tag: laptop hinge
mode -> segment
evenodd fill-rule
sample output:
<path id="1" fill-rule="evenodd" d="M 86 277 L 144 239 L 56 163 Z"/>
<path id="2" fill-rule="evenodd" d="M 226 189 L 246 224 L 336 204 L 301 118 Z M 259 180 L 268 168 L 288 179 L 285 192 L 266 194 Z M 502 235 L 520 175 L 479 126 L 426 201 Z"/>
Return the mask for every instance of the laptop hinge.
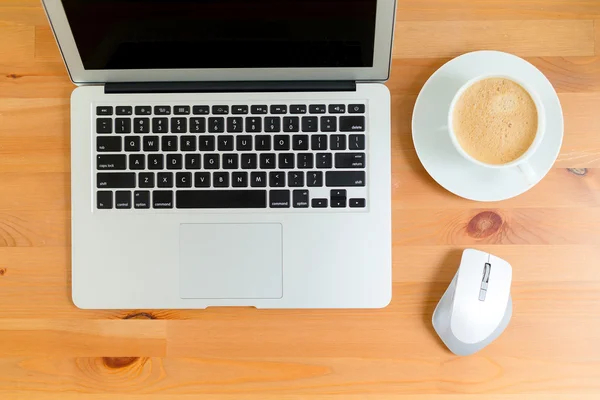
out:
<path id="1" fill-rule="evenodd" d="M 106 94 L 149 93 L 229 93 L 252 92 L 312 92 L 335 91 L 356 91 L 356 81 L 242 81 L 214 82 L 206 81 L 204 82 L 114 82 L 105 84 L 104 89 Z"/>

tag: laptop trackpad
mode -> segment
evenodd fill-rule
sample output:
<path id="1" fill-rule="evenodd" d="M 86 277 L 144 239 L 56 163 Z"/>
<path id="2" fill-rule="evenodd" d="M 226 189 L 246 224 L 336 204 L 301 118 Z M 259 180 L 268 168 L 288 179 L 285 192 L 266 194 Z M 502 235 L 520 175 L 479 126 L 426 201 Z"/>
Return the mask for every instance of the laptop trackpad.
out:
<path id="1" fill-rule="evenodd" d="M 261 299 L 282 297 L 282 224 L 181 224 L 180 229 L 180 298 L 229 299 Z"/>

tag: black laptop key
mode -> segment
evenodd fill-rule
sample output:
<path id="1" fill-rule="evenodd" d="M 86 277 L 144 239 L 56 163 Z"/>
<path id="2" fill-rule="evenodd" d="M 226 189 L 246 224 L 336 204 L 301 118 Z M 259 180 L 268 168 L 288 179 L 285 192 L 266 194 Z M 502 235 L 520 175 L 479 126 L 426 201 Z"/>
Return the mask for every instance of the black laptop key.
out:
<path id="1" fill-rule="evenodd" d="M 251 107 L 251 114 L 267 114 L 268 110 L 268 109 L 267 105 L 254 105 L 252 106 Z"/>
<path id="2" fill-rule="evenodd" d="M 110 118 L 97 118 L 96 121 L 96 132 L 100 134 L 108 134 L 112 133 L 112 119 Z"/>
<path id="3" fill-rule="evenodd" d="M 271 114 L 286 114 L 287 112 L 287 106 L 285 105 L 271 105 L 270 110 Z"/>
<path id="4" fill-rule="evenodd" d="M 167 169 L 182 169 L 183 167 L 183 156 L 180 154 L 168 154 L 166 158 L 166 160 L 167 166 L 166 164 Z"/>
<path id="5" fill-rule="evenodd" d="M 196 151 L 197 147 L 196 141 L 196 136 L 181 136 L 180 139 L 180 147 L 181 151 L 187 152 Z"/>
<path id="6" fill-rule="evenodd" d="M 308 208 L 309 206 L 309 191 L 307 190 L 294 190 L 292 194 L 293 196 L 293 207 L 296 208 Z"/>
<path id="7" fill-rule="evenodd" d="M 191 188 L 192 186 L 192 173 L 190 172 L 177 172 L 175 177 L 175 181 L 176 187 L 181 188 Z"/>
<path id="8" fill-rule="evenodd" d="M 97 188 L 135 188 L 136 184 L 136 174 L 132 172 L 119 172 L 103 173 L 99 172 L 97 175 Z"/>
<path id="9" fill-rule="evenodd" d="M 168 133 L 168 118 L 164 118 L 163 117 L 159 118 L 153 118 L 152 121 L 152 132 L 155 133 Z"/>
<path id="10" fill-rule="evenodd" d="M 229 106 L 225 105 L 216 105 L 212 106 L 212 114 L 219 115 L 224 115 L 229 114 Z"/>
<path id="11" fill-rule="evenodd" d="M 136 106 L 135 109 L 135 114 L 138 115 L 151 115 L 152 113 L 152 108 L 149 106 Z"/>
<path id="12" fill-rule="evenodd" d="M 240 208 L 244 209 L 251 208 L 266 208 L 267 204 L 267 190 L 229 190 L 205 190 L 199 191 L 193 190 L 177 191 L 176 196 L 176 207 L 182 209 L 208 209 L 213 208 L 217 209 L 236 208 Z"/>
<path id="13" fill-rule="evenodd" d="M 150 192 L 148 191 L 135 191 L 134 193 L 134 197 L 133 201 L 134 205 L 134 208 L 139 209 L 146 209 L 150 208 Z"/>
<path id="14" fill-rule="evenodd" d="M 255 138 L 255 150 L 264 151 L 270 151 L 271 149 L 271 136 L 269 135 L 257 135 Z"/>
<path id="15" fill-rule="evenodd" d="M 366 202 L 364 198 L 354 198 L 349 200 L 349 206 L 352 208 L 362 208 L 366 207 Z"/>
<path id="16" fill-rule="evenodd" d="M 219 169 L 220 164 L 219 159 L 219 154 L 207 154 L 205 155 L 204 156 L 204 169 L 210 170 L 215 169 Z"/>
<path id="17" fill-rule="evenodd" d="M 126 155 L 114 155 L 97 155 L 97 170 L 126 170 Z"/>
<path id="18" fill-rule="evenodd" d="M 144 170 L 145 168 L 145 155 L 143 154 L 130 154 L 129 157 L 129 169 L 134 170 Z"/>
<path id="19" fill-rule="evenodd" d="M 207 188 L 211 186 L 211 177 L 209 172 L 196 172 L 194 175 L 194 183 L 196 188 Z"/>
<path id="20" fill-rule="evenodd" d="M 279 153 L 278 156 L 278 168 L 281 169 L 293 169 L 295 165 L 294 154 L 292 153 Z"/>
<path id="21" fill-rule="evenodd" d="M 317 168 L 323 169 L 332 168 L 333 166 L 333 157 L 331 153 L 317 153 L 316 158 L 316 164 Z"/>
<path id="22" fill-rule="evenodd" d="M 328 107 L 330 115 L 331 114 L 341 114 L 345 113 L 346 109 L 346 106 L 343 104 L 332 104 Z"/>
<path id="23" fill-rule="evenodd" d="M 330 194 L 331 206 L 333 208 L 342 208 L 346 207 L 347 193 L 348 192 L 344 189 L 340 190 L 336 190 L 331 190 Z"/>
<path id="24" fill-rule="evenodd" d="M 215 137 L 213 136 L 199 136 L 199 150 L 202 151 L 213 151 L 216 149 L 215 144 Z"/>
<path id="25" fill-rule="evenodd" d="M 148 162 L 148 169 L 151 170 L 162 170 L 164 167 L 164 158 L 163 154 L 150 154 L 147 156 Z"/>
<path id="26" fill-rule="evenodd" d="M 155 182 L 155 174 L 152 172 L 144 172 L 138 174 L 138 187 L 143 188 L 154 188 Z"/>
<path id="27" fill-rule="evenodd" d="M 155 106 L 154 109 L 154 114 L 157 115 L 170 115 L 171 113 L 171 107 L 169 106 Z"/>
<path id="28" fill-rule="evenodd" d="M 209 106 L 205 105 L 198 105 L 192 107 L 192 111 L 194 115 L 207 115 L 210 113 L 210 109 Z"/>
<path id="29" fill-rule="evenodd" d="M 364 150 L 365 148 L 365 141 L 366 139 L 364 134 L 351 134 L 353 135 L 349 135 L 349 137 L 348 146 L 350 150 Z"/>
<path id="30" fill-rule="evenodd" d="M 175 118 L 171 118 L 171 132 L 174 133 L 187 133 L 187 118 L 179 117 Z"/>
<path id="31" fill-rule="evenodd" d="M 311 204 L 313 208 L 327 208 L 328 206 L 328 199 L 322 198 L 318 198 L 316 199 L 312 199 Z"/>
<path id="32" fill-rule="evenodd" d="M 326 106 L 323 104 L 314 104 L 309 106 L 309 113 L 312 114 L 322 114 L 326 113 Z"/>
<path id="33" fill-rule="evenodd" d="M 365 116 L 341 116 L 339 123 L 341 132 L 353 132 L 357 131 L 364 132 L 365 130 Z"/>
<path id="34" fill-rule="evenodd" d="M 141 150 L 141 140 L 139 136 L 125 136 L 124 139 L 125 151 L 132 152 L 137 152 Z"/>
<path id="35" fill-rule="evenodd" d="M 133 125 L 133 129 L 134 133 L 149 133 L 150 131 L 150 118 L 134 118 Z"/>
<path id="36" fill-rule="evenodd" d="M 232 173 L 232 186 L 235 187 L 247 187 L 248 185 L 248 173 L 246 172 L 236 172 Z"/>
<path id="37" fill-rule="evenodd" d="M 288 135 L 275 135 L 274 138 L 274 150 L 282 151 L 283 150 L 289 150 L 290 148 L 290 136 Z"/>
<path id="38" fill-rule="evenodd" d="M 258 162 L 257 161 L 257 154 L 251 153 L 245 153 L 241 155 L 241 168 L 244 169 L 257 169 Z"/>
<path id="39" fill-rule="evenodd" d="M 201 158 L 200 154 L 186 154 L 185 157 L 185 169 L 191 170 L 196 169 L 200 169 L 201 165 L 200 163 L 201 159 Z"/>
<path id="40" fill-rule="evenodd" d="M 213 186 L 217 188 L 225 188 L 229 187 L 229 172 L 214 172 L 213 175 Z"/>
<path id="41" fill-rule="evenodd" d="M 167 190 L 169 191 L 163 191 L 157 190 L 152 193 L 152 204 L 154 209 L 169 209 L 173 208 L 173 191 Z"/>
<path id="42" fill-rule="evenodd" d="M 248 135 L 241 135 L 236 137 L 236 150 L 239 151 L 248 151 L 252 150 L 252 143 L 253 139 L 252 136 Z"/>
<path id="43" fill-rule="evenodd" d="M 326 171 L 326 187 L 342 187 L 365 186 L 365 182 L 366 176 L 365 171 Z"/>
<path id="44" fill-rule="evenodd" d="M 190 107 L 188 106 L 175 106 L 174 109 L 174 114 L 177 115 L 189 115 L 190 113 Z"/>
<path id="45" fill-rule="evenodd" d="M 335 167 L 342 169 L 358 169 L 365 168 L 366 162 L 366 157 L 365 153 L 335 153 Z"/>
<path id="46" fill-rule="evenodd" d="M 327 150 L 327 136 L 325 135 L 314 135 L 312 136 L 311 137 L 311 149 L 314 150 Z"/>
<path id="47" fill-rule="evenodd" d="M 218 136 L 217 140 L 218 144 L 218 150 L 221 151 L 233 151 L 234 149 L 234 137 L 229 135 L 221 135 L 223 136 Z"/>
<path id="48" fill-rule="evenodd" d="M 241 117 L 228 117 L 227 120 L 227 132 L 232 133 L 238 133 L 243 132 L 243 118 Z"/>
<path id="49" fill-rule="evenodd" d="M 246 105 L 235 105 L 231 107 L 232 114 L 238 115 L 241 115 L 248 114 L 248 106 Z"/>
<path id="50" fill-rule="evenodd" d="M 302 117 L 301 124 L 303 133 L 304 132 L 317 132 L 318 130 L 318 117 Z"/>
<path id="51" fill-rule="evenodd" d="M 173 173 L 171 172 L 162 172 L 157 174 L 157 186 L 160 188 L 169 188 L 173 187 Z"/>
<path id="52" fill-rule="evenodd" d="M 223 133 L 225 130 L 225 121 L 224 117 L 210 117 L 208 120 L 208 131 L 211 133 Z"/>
<path id="53" fill-rule="evenodd" d="M 307 110 L 307 106 L 305 105 L 291 105 L 290 108 L 290 113 L 293 114 L 306 114 Z"/>
<path id="54" fill-rule="evenodd" d="M 190 118 L 190 128 L 189 126 L 190 133 L 205 133 L 206 131 L 206 118 L 204 117 L 192 117 L 194 118 Z"/>
<path id="55" fill-rule="evenodd" d="M 285 187 L 285 183 L 286 181 L 285 176 L 285 172 L 270 172 L 269 175 L 269 186 L 274 187 Z"/>
<path id="56" fill-rule="evenodd" d="M 281 130 L 281 117 L 265 117 L 264 121 L 265 127 L 265 132 L 273 133 L 280 132 Z"/>
<path id="57" fill-rule="evenodd" d="M 290 190 L 271 190 L 269 193 L 269 204 L 270 208 L 290 208 Z"/>
<path id="58" fill-rule="evenodd" d="M 365 105 L 363 104 L 350 104 L 348 107 L 348 112 L 351 113 L 365 113 Z"/>
<path id="59" fill-rule="evenodd" d="M 330 149 L 333 150 L 346 150 L 346 135 L 331 135 L 330 138 Z"/>
<path id="60" fill-rule="evenodd" d="M 159 137 L 157 136 L 144 136 L 143 139 L 143 150 L 147 152 L 156 151 L 160 150 L 159 149 Z"/>
<path id="61" fill-rule="evenodd" d="M 288 174 L 288 186 L 293 187 L 303 187 L 304 185 L 304 172 L 298 171 L 290 171 Z"/>
<path id="62" fill-rule="evenodd" d="M 161 141 L 161 150 L 164 151 L 177 151 L 178 149 L 178 137 L 174 136 L 162 136 Z"/>
<path id="63" fill-rule="evenodd" d="M 246 117 L 246 132 L 251 133 L 258 133 L 262 131 L 262 118 L 260 117 Z"/>
<path id="64" fill-rule="evenodd" d="M 112 191 L 98 191 L 96 195 L 97 199 L 97 208 L 100 209 L 112 209 L 113 207 L 113 195 Z"/>
<path id="65" fill-rule="evenodd" d="M 321 171 L 313 171 L 311 172 L 307 172 L 307 177 L 306 175 L 307 182 L 307 186 L 310 187 L 322 187 L 323 185 L 323 172 Z"/>
<path id="66" fill-rule="evenodd" d="M 97 106 L 96 109 L 96 114 L 99 115 L 112 115 L 113 113 L 113 107 L 111 106 Z"/>
<path id="67" fill-rule="evenodd" d="M 309 139 L 308 135 L 293 135 L 292 140 L 292 149 L 295 150 L 308 150 L 309 148 Z"/>
<path id="68" fill-rule="evenodd" d="M 337 129 L 337 121 L 336 117 L 330 116 L 324 116 L 322 117 L 321 118 L 321 131 L 324 132 L 335 132 Z"/>
<path id="69" fill-rule="evenodd" d="M 275 154 L 271 153 L 262 153 L 264 154 L 260 154 L 260 169 L 274 169 L 276 166 L 276 159 Z"/>
<path id="70" fill-rule="evenodd" d="M 299 117 L 284 117 L 283 120 L 283 131 L 286 132 L 299 132 L 300 128 L 300 121 Z"/>
<path id="71" fill-rule="evenodd" d="M 250 175 L 250 183 L 251 187 L 266 187 L 267 185 L 267 176 L 266 172 L 252 172 Z"/>
<path id="72" fill-rule="evenodd" d="M 116 118 L 115 121 L 115 133 L 123 134 L 124 133 L 131 133 L 131 119 L 129 118 Z"/>
<path id="73" fill-rule="evenodd" d="M 298 153 L 297 156 L 297 168 L 302 169 L 312 169 L 314 164 L 313 159 L 313 154 L 311 153 Z"/>
<path id="74" fill-rule="evenodd" d="M 226 153 L 228 154 L 223 154 L 222 159 L 223 170 L 224 169 L 238 169 L 239 165 L 239 158 L 238 154 L 234 153 Z"/>
<path id="75" fill-rule="evenodd" d="M 130 106 L 117 106 L 116 109 L 116 115 L 132 115 L 133 111 L 132 107 Z"/>
<path id="76" fill-rule="evenodd" d="M 131 191 L 116 191 L 115 194 L 115 208 L 120 209 L 128 209 L 132 208 L 132 196 Z"/>

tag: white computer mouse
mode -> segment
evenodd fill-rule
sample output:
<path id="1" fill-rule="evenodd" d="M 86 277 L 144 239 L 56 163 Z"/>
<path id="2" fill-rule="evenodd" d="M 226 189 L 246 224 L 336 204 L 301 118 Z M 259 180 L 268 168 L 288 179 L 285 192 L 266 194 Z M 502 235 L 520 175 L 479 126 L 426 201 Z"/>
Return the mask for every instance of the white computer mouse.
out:
<path id="1" fill-rule="evenodd" d="M 512 266 L 504 260 L 485 252 L 467 248 L 463 253 L 459 268 L 451 283 L 435 309 L 432 320 L 434 329 L 445 344 L 454 354 L 464 356 L 472 354 L 482 349 L 498 338 L 508 325 L 512 315 L 512 301 L 510 293 L 512 277 Z"/>

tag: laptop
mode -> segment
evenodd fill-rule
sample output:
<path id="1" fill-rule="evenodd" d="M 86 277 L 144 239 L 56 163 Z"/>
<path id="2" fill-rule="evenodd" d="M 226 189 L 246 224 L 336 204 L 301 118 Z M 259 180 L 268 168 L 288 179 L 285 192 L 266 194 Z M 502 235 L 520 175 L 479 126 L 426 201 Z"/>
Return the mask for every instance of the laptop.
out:
<path id="1" fill-rule="evenodd" d="M 390 71 L 395 8 L 395 0 L 46 0 L 42 1 L 71 78 L 77 86 L 71 98 L 72 299 L 77 307 L 88 309 L 156 309 L 243 306 L 262 308 L 380 308 L 391 301 L 390 94 L 384 83 Z"/>

